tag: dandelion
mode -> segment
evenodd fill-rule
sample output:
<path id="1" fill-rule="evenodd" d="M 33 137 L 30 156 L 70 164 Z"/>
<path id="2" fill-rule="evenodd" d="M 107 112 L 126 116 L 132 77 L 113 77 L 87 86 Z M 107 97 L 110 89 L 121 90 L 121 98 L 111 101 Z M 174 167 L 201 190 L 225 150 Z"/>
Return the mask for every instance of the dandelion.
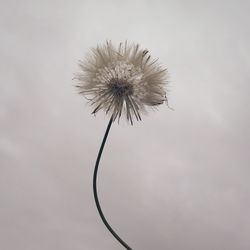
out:
<path id="1" fill-rule="evenodd" d="M 99 201 L 97 191 L 97 175 L 100 159 L 112 124 L 117 118 L 119 122 L 121 115 L 125 114 L 127 120 L 133 125 L 134 118 L 141 121 L 141 114 L 147 112 L 148 108 L 153 108 L 165 102 L 168 105 L 165 88 L 167 83 L 167 70 L 162 68 L 159 64 L 157 60 L 152 60 L 147 49 L 141 49 L 139 45 L 128 45 L 127 42 L 121 43 L 116 49 L 110 41 L 105 44 L 92 49 L 92 53 L 88 55 L 84 61 L 80 61 L 79 65 L 82 71 L 77 73 L 75 78 L 78 82 L 79 93 L 83 95 L 88 99 L 91 106 L 93 106 L 93 114 L 95 114 L 100 110 L 104 110 L 106 114 L 110 114 L 110 120 L 99 150 L 95 165 L 93 177 L 93 190 L 96 207 L 103 222 L 112 235 L 128 250 L 133 250 L 126 242 L 121 239 L 108 223 L 102 211 Z"/>
<path id="2" fill-rule="evenodd" d="M 110 113 L 114 120 L 121 117 L 122 113 L 126 113 L 126 117 L 133 125 L 133 117 L 137 120 L 141 120 L 141 113 L 146 113 L 147 108 L 159 105 L 166 101 L 167 104 L 166 92 L 164 88 L 167 82 L 167 78 L 166 69 L 162 69 L 156 60 L 152 60 L 148 50 L 144 49 L 140 49 L 140 45 L 128 45 L 126 41 L 123 45 L 122 42 L 116 49 L 111 42 L 107 42 L 105 45 L 92 49 L 92 53 L 84 61 L 80 61 L 81 72 L 76 75 L 78 82 L 77 86 L 82 94 L 86 97 L 94 108 L 92 113 L 95 114 L 100 110 L 104 110 L 108 114 Z"/>

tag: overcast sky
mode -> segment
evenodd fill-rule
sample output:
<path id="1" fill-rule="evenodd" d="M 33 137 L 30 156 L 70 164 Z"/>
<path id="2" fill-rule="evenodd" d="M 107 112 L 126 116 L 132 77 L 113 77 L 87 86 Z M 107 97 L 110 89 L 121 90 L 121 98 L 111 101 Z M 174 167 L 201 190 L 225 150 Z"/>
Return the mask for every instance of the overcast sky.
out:
<path id="1" fill-rule="evenodd" d="M 162 105 L 158 111 L 143 117 L 143 121 L 131 126 L 124 121 L 113 124 L 100 166 L 98 189 L 103 210 L 109 222 L 121 237 L 135 250 L 250 250 L 250 132 L 250 97 L 249 75 L 250 63 L 250 1 L 224 1 L 146 0 L 142 1 L 30 0 L 0 0 L 0 224 L 0 250 L 114 250 L 123 249 L 102 224 L 95 206 L 92 191 L 92 174 L 97 153 L 109 119 L 101 113 L 94 117 L 84 98 L 78 95 L 72 80 L 74 73 L 78 71 L 77 63 L 92 47 L 109 39 L 117 43 L 126 40 L 139 43 L 145 48 L 169 70 L 170 79 L 168 99 L 173 111 Z"/>

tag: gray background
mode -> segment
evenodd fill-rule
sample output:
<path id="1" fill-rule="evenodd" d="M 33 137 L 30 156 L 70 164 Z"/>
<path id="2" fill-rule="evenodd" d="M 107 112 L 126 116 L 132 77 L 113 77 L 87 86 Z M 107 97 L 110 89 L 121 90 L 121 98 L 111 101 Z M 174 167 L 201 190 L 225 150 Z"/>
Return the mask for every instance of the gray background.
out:
<path id="1" fill-rule="evenodd" d="M 111 236 L 102 223 L 95 207 L 92 192 L 92 174 L 96 155 L 109 118 L 101 113 L 94 117 L 84 98 L 77 95 L 72 78 L 74 73 L 78 71 L 77 61 L 83 58 L 89 48 L 110 38 L 116 43 L 126 39 L 139 43 L 150 51 L 153 57 L 159 57 L 162 64 L 170 71 L 169 103 L 176 111 L 171 111 L 164 105 L 132 127 L 124 121 L 113 124 L 102 161 L 99 176 L 99 193 L 102 206 L 108 220 L 121 237 L 137 250 L 250 250 L 250 171 L 249 167 L 250 125 L 249 106 L 250 28 L 250 1 L 152 1 L 61 1 L 50 0 L 36 1 L 2 0 L 0 8 L 0 175 L 0 250 L 76 250 L 123 249 Z"/>

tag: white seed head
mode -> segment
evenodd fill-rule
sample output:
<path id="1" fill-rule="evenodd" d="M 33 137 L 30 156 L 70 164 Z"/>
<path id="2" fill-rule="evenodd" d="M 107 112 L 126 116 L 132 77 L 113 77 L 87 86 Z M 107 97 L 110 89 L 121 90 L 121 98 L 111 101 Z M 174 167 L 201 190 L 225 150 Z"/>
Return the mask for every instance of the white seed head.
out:
<path id="1" fill-rule="evenodd" d="M 111 114 L 114 120 L 121 117 L 122 113 L 125 113 L 127 120 L 133 124 L 133 118 L 141 120 L 140 112 L 145 112 L 149 106 L 154 107 L 161 104 L 167 100 L 165 87 L 167 83 L 167 70 L 160 67 L 156 60 L 152 60 L 147 50 L 140 49 L 139 45 L 128 45 L 127 42 L 121 43 L 116 49 L 110 41 L 103 45 L 92 49 L 92 53 L 88 55 L 84 61 L 80 61 L 79 65 L 82 71 L 76 74 L 76 79 L 79 81 L 77 86 L 82 94 L 89 100 L 90 104 L 94 107 L 93 114 L 102 109 L 107 113 Z"/>

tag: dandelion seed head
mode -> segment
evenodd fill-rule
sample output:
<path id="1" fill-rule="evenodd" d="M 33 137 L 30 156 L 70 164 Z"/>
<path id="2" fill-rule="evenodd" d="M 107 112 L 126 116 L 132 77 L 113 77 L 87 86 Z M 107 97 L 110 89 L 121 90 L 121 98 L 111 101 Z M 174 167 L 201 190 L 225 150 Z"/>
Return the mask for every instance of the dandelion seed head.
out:
<path id="1" fill-rule="evenodd" d="M 148 50 L 142 50 L 138 45 L 122 43 L 117 48 L 109 41 L 102 45 L 92 49 L 92 53 L 87 56 L 84 61 L 80 61 L 79 65 L 82 70 L 75 75 L 78 82 L 79 93 L 88 98 L 90 105 L 94 106 L 93 115 L 100 110 L 104 110 L 107 114 L 111 114 L 114 120 L 121 117 L 123 112 L 126 116 L 127 120 L 133 124 L 133 119 L 141 120 L 141 112 L 145 113 L 148 107 L 154 107 L 161 104 L 167 100 L 165 87 L 167 83 L 167 70 L 162 68 L 156 60 L 152 60 Z"/>

